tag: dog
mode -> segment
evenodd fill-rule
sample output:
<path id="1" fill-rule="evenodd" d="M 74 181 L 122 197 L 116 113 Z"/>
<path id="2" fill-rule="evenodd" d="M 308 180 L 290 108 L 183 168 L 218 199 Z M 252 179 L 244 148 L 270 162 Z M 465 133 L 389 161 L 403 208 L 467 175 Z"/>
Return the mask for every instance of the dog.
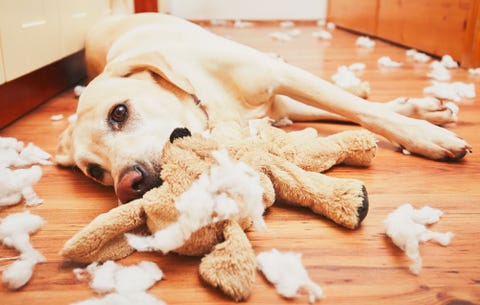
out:
<path id="1" fill-rule="evenodd" d="M 161 170 L 160 155 L 164 144 L 174 128 L 184 127 L 193 132 L 203 132 L 225 120 L 246 120 L 267 117 L 277 119 L 286 116 L 293 120 L 319 120 L 325 118 L 340 117 L 360 125 L 398 144 L 412 153 L 436 160 L 449 161 L 462 159 L 471 148 L 468 143 L 451 132 L 426 120 L 436 123 L 449 122 L 453 114 L 439 100 L 432 99 L 433 109 L 423 109 L 415 105 L 415 100 L 402 100 L 387 104 L 370 102 L 347 92 L 308 72 L 248 47 L 216 35 L 197 25 L 173 16 L 153 13 L 125 16 L 115 16 L 107 18 L 94 27 L 87 37 L 85 47 L 88 76 L 92 79 L 79 99 L 76 121 L 70 124 L 60 137 L 56 157 L 57 163 L 63 166 L 77 166 L 88 176 L 104 185 L 113 185 L 120 202 L 124 203 L 142 196 L 146 191 L 161 184 L 158 174 Z"/>

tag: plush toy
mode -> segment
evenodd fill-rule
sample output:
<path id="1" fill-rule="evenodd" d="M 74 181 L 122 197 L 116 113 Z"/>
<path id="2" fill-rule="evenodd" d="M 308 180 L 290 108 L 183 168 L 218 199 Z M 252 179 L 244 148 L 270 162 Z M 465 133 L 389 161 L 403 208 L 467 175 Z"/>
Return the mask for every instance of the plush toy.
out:
<path id="1" fill-rule="evenodd" d="M 216 127 L 209 135 L 191 134 L 186 128 L 177 128 L 172 132 L 169 143 L 165 145 L 162 156 L 161 185 L 149 191 L 141 198 L 115 208 L 97 217 L 86 227 L 65 243 L 61 253 L 65 258 L 81 262 L 103 261 L 122 258 L 132 253 L 134 249 L 167 252 L 172 251 L 181 255 L 202 256 L 199 272 L 202 279 L 237 301 L 246 299 L 250 294 L 255 277 L 256 269 L 255 255 L 244 231 L 254 223 L 260 230 L 263 222 L 262 213 L 278 199 L 293 205 L 306 207 L 344 227 L 354 229 L 358 227 L 368 212 L 368 200 L 365 186 L 358 180 L 329 177 L 320 173 L 339 163 L 356 166 L 368 166 L 376 153 L 376 139 L 366 130 L 347 131 L 324 138 L 319 137 L 313 128 L 288 133 L 261 121 L 248 127 L 232 122 Z M 139 236 L 127 233 L 155 234 L 151 236 Z"/>

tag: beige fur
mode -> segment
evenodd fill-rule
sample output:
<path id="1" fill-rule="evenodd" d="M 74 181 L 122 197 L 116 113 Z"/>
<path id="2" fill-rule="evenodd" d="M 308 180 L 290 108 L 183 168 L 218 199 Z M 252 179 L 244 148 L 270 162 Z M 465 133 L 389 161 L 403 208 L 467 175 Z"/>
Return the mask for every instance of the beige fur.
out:
<path id="1" fill-rule="evenodd" d="M 233 159 L 247 164 L 259 174 L 263 193 L 263 206 L 268 209 L 277 198 L 293 205 L 308 207 L 314 212 L 324 216 L 349 229 L 358 228 L 368 209 L 368 199 L 363 183 L 357 180 L 328 177 L 320 173 L 337 164 L 344 163 L 357 166 L 368 166 L 375 155 L 376 141 L 369 132 L 360 130 L 343 132 L 326 138 L 319 138 L 313 129 L 288 133 L 264 123 L 259 125 L 255 136 L 251 136 L 247 128 L 239 128 L 237 124 L 232 122 L 215 128 L 208 139 L 196 133 L 190 137 L 179 138 L 165 145 L 162 156 L 162 185 L 149 191 L 142 197 L 99 216 L 66 243 L 61 252 L 64 257 L 83 262 L 123 258 L 133 251 L 124 238 L 124 233 L 134 230 L 141 230 L 146 222 L 149 231 L 154 233 L 167 227 L 179 218 L 179 212 L 175 207 L 176 199 L 189 188 L 196 179 L 216 164 L 211 152 L 222 148 L 227 150 Z M 219 287 L 224 293 L 236 300 L 245 300 L 250 293 L 255 277 L 255 256 L 251 246 L 243 231 L 250 226 L 251 219 L 241 219 L 237 221 L 225 220 L 208 225 L 194 232 L 182 246 L 174 250 L 177 254 L 204 256 L 200 265 L 200 274 L 203 280 L 215 287 Z"/>
<path id="2" fill-rule="evenodd" d="M 93 78 L 80 98 L 77 111 L 78 119 L 63 134 L 59 143 L 56 159 L 59 164 L 67 166 L 76 165 L 89 176 L 88 166 L 95 165 L 104 173 L 96 179 L 103 184 L 118 186 L 121 174 L 127 168 L 141 164 L 150 176 L 160 171 L 159 156 L 171 130 L 180 126 L 186 127 L 193 132 L 201 132 L 229 120 L 245 120 L 268 116 L 276 120 L 285 115 L 295 120 L 316 120 L 324 118 L 341 118 L 357 123 L 418 155 L 437 160 L 457 160 L 463 157 L 470 148 L 468 144 L 451 132 L 421 119 L 426 119 L 439 124 L 453 122 L 452 112 L 438 100 L 433 109 L 419 109 L 419 103 L 397 102 L 384 104 L 369 102 L 345 91 L 305 71 L 245 46 L 215 35 L 193 24 L 172 16 L 157 14 L 138 14 L 126 17 L 112 17 L 103 21 L 92 30 L 87 39 L 86 50 L 89 77 Z M 112 125 L 110 119 L 113 107 L 123 103 L 129 110 L 125 124 L 116 127 Z M 412 115 L 420 119 L 414 119 L 401 114 Z"/>

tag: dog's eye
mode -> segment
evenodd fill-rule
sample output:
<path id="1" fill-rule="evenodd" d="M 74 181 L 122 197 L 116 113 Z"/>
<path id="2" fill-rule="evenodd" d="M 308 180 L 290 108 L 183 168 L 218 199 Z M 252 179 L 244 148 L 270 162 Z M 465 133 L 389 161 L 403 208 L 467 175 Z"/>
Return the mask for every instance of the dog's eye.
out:
<path id="1" fill-rule="evenodd" d="M 100 181 L 102 181 L 104 176 L 104 171 L 99 165 L 95 164 L 89 164 L 87 167 L 87 174 L 94 179 Z"/>
<path id="2" fill-rule="evenodd" d="M 124 104 L 119 104 L 115 106 L 114 106 L 109 115 L 109 122 L 111 126 L 115 129 L 119 129 L 121 128 L 123 123 L 127 120 L 129 112 L 128 111 L 128 107 Z"/>

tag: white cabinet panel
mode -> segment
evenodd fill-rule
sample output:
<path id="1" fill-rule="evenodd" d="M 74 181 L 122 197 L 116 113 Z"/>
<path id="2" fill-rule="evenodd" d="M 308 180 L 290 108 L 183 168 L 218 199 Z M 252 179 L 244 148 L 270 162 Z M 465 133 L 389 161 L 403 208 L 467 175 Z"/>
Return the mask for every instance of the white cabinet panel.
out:
<path id="1" fill-rule="evenodd" d="M 2 47 L 6 80 L 11 80 L 61 58 L 60 29 L 57 0 L 0 0 L 0 27 L 2 42 Z"/>
<path id="2" fill-rule="evenodd" d="M 110 13 L 109 0 L 84 0 L 80 1 L 64 0 L 58 0 L 61 28 L 61 45 L 62 53 L 66 55 L 71 54 L 80 50 L 84 47 L 85 37 L 86 33 L 91 26 L 101 18 L 108 15 Z"/>

